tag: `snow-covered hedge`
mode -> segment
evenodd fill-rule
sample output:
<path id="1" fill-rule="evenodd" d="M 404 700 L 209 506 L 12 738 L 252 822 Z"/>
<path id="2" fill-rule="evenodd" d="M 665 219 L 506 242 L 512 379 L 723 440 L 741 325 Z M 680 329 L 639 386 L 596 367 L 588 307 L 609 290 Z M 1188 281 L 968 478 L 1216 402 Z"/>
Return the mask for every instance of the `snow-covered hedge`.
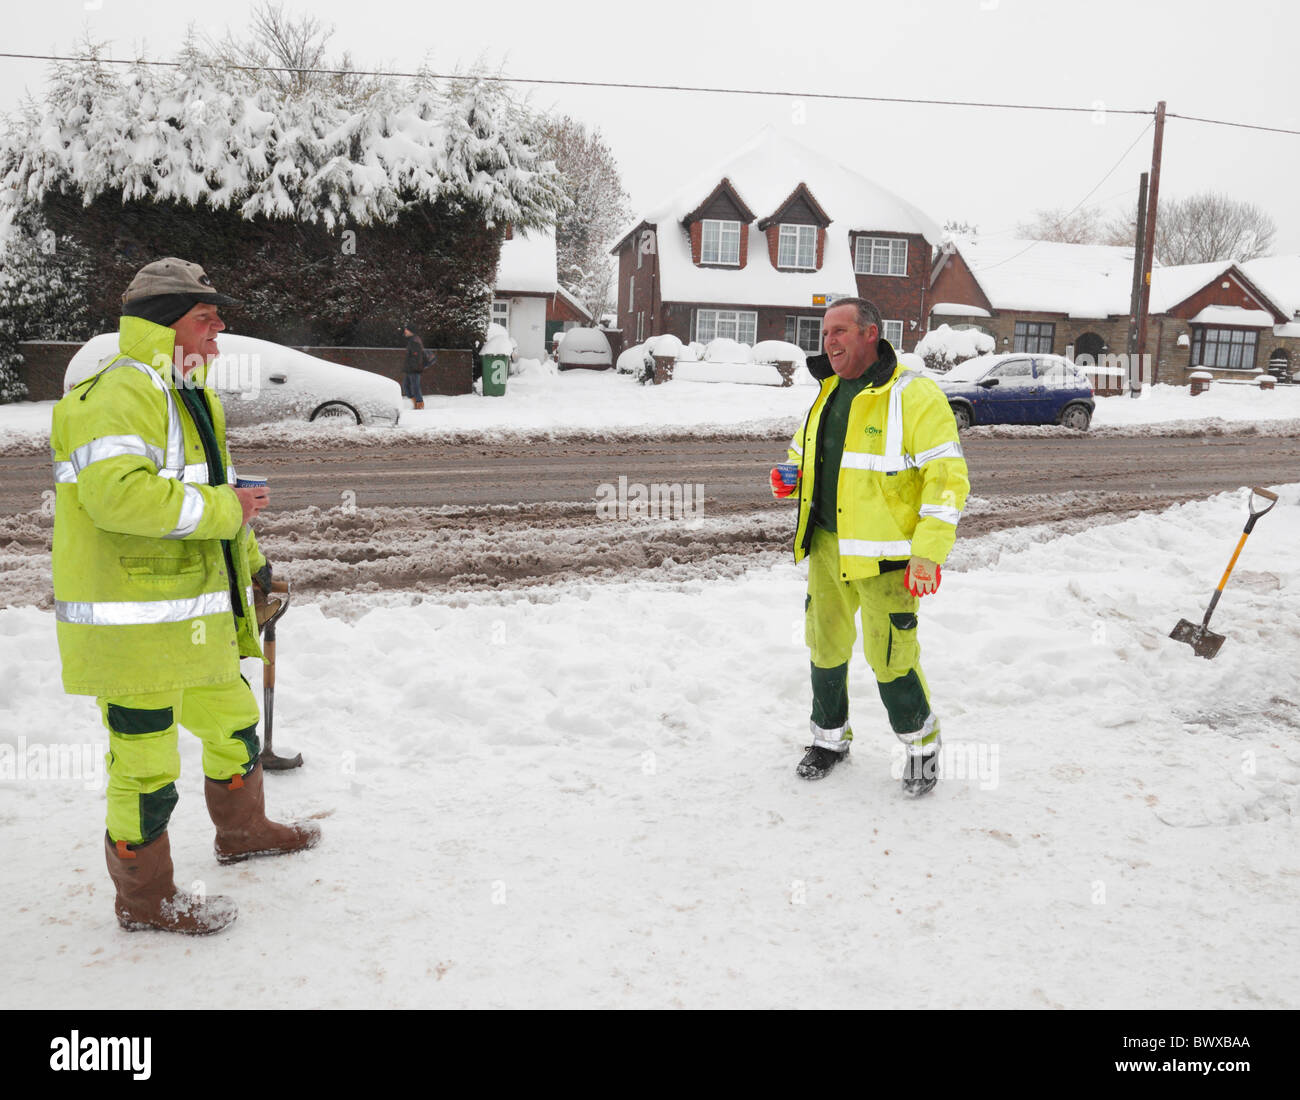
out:
<path id="1" fill-rule="evenodd" d="M 706 346 L 703 361 L 715 363 L 721 363 L 742 364 L 751 362 L 751 349 L 749 345 L 727 338 L 715 338 Z"/>
<path id="2" fill-rule="evenodd" d="M 926 334 L 916 345 L 915 353 L 920 355 L 929 369 L 938 372 L 946 372 L 958 363 L 994 351 L 997 344 L 992 337 L 975 329 L 954 329 L 946 324 L 942 324 Z"/>
<path id="3" fill-rule="evenodd" d="M 751 359 L 753 363 L 772 364 L 783 362 L 793 362 L 797 367 L 805 365 L 807 356 L 805 351 L 797 345 L 785 341 L 770 340 L 757 342 L 754 346 L 751 353 Z"/>
<path id="4" fill-rule="evenodd" d="M 290 344 L 400 344 L 400 325 L 411 322 L 428 346 L 471 346 L 490 305 L 494 272 L 503 228 L 548 226 L 567 201 L 555 164 L 542 158 L 542 123 L 498 83 L 468 78 L 444 85 L 432 80 L 380 82 L 373 94 L 355 103 L 332 91 L 293 98 L 258 84 L 248 73 L 183 54 L 180 69 L 138 65 L 121 70 L 90 59 L 55 66 L 44 106 L 12 121 L 0 148 L 0 224 L 39 208 L 58 237 L 70 236 L 87 247 L 96 277 L 90 288 L 88 326 L 95 331 L 115 324 L 120 293 L 140 265 L 164 255 L 178 255 L 203 264 L 218 289 L 244 302 L 232 315 L 241 332 Z"/>
<path id="5" fill-rule="evenodd" d="M 244 218 L 286 219 L 335 229 L 393 223 L 414 203 L 472 203 L 489 222 L 520 227 L 549 226 L 562 203 L 562 180 L 550 161 L 542 161 L 536 123 L 495 83 L 469 78 L 445 88 L 430 82 L 384 82 L 359 110 L 322 93 L 293 99 L 252 83 L 246 73 L 196 60 L 193 68 L 129 67 L 125 72 L 90 59 L 55 65 L 44 115 L 27 119 L 7 144 L 3 201 L 33 204 L 49 193 L 74 191 L 87 207 L 104 194 L 128 203 L 138 200 L 235 210 Z"/>

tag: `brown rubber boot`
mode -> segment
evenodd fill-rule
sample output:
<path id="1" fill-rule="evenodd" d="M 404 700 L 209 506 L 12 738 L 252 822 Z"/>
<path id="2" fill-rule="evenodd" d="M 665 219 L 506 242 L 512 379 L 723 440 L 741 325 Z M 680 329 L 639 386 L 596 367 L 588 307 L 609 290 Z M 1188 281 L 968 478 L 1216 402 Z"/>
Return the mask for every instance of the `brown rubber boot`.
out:
<path id="1" fill-rule="evenodd" d="M 263 769 L 259 762 L 248 775 L 233 777 L 230 781 L 205 780 L 205 795 L 210 815 L 216 827 L 215 851 L 219 862 L 225 864 L 241 861 L 253 857 L 286 854 L 314 847 L 320 840 L 320 827 L 314 823 L 281 824 L 267 820 L 264 807 Z"/>
<path id="2" fill-rule="evenodd" d="M 413 405 L 414 409 L 421 410 L 424 408 L 424 403 L 421 399 L 421 401 L 415 401 Z"/>
<path id="3" fill-rule="evenodd" d="M 124 842 L 115 844 L 105 832 L 105 850 L 108 869 L 116 887 L 115 913 L 122 928 L 129 931 L 152 929 L 195 935 L 205 935 L 220 931 L 235 920 L 238 911 L 235 902 L 223 896 L 207 897 L 179 892 L 175 886 L 168 834 L 164 832 L 152 842 L 132 848 Z"/>

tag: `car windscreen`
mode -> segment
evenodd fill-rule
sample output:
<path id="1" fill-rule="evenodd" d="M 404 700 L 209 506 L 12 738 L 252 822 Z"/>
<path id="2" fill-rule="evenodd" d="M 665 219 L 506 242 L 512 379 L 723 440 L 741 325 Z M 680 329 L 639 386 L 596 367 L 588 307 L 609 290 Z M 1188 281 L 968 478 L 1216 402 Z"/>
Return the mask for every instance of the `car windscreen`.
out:
<path id="1" fill-rule="evenodd" d="M 982 356 L 967 360 L 956 365 L 943 375 L 943 380 L 955 382 L 974 382 L 980 378 L 994 365 L 991 358 Z"/>

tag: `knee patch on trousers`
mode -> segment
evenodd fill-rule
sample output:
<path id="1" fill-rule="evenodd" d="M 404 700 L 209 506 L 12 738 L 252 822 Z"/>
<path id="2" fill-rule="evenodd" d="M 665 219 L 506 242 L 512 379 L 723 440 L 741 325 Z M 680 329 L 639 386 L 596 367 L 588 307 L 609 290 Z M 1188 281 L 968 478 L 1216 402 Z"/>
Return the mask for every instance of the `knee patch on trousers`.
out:
<path id="1" fill-rule="evenodd" d="M 892 729 L 898 734 L 909 734 L 921 729 L 930 715 L 931 709 L 925 688 L 918 673 L 913 669 L 905 675 L 888 682 L 878 682 L 879 695 L 886 708 Z"/>
<path id="2" fill-rule="evenodd" d="M 248 761 L 243 770 L 243 774 L 248 774 L 257 763 L 260 753 L 260 741 L 258 736 L 256 723 L 246 728 L 234 731 L 230 736 L 234 739 L 240 741 L 244 746 L 248 755 Z"/>
<path id="3" fill-rule="evenodd" d="M 179 799 L 174 782 L 168 784 L 156 791 L 139 795 L 139 807 L 140 829 L 142 836 L 140 843 L 149 843 L 166 831 L 172 813 Z"/>
<path id="4" fill-rule="evenodd" d="M 113 732 L 125 735 L 134 735 L 164 732 L 174 724 L 173 709 L 169 707 L 147 709 L 127 707 L 111 703 L 106 706 L 109 729 Z"/>

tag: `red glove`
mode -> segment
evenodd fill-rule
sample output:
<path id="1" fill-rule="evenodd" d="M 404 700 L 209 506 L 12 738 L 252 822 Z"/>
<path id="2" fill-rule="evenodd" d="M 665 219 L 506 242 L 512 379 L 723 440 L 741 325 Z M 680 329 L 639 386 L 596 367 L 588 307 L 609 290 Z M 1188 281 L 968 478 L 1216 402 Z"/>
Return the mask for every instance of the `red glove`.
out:
<path id="1" fill-rule="evenodd" d="M 905 586 L 911 595 L 918 597 L 937 592 L 941 582 L 941 566 L 927 559 L 913 556 L 910 560 L 905 573 Z"/>
<path id="2" fill-rule="evenodd" d="M 786 498 L 793 494 L 797 491 L 801 472 L 797 475 L 795 485 L 787 485 L 782 478 L 780 471 L 774 467 L 771 471 L 770 478 L 773 496 L 780 499 Z"/>

